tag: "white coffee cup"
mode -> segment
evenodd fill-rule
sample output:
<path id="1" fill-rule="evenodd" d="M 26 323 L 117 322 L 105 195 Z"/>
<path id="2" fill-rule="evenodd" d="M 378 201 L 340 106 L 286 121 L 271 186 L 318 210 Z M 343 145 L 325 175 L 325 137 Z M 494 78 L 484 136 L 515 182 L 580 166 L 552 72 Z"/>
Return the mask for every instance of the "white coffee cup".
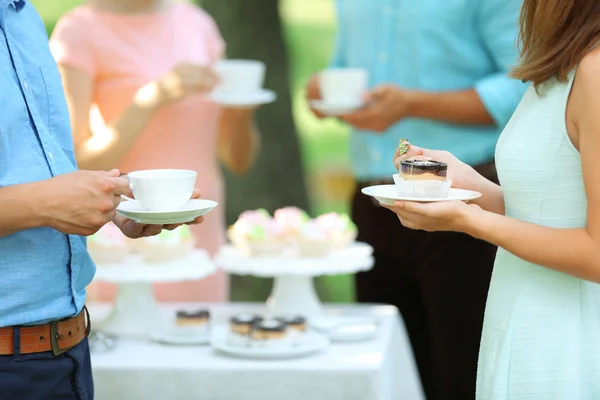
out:
<path id="1" fill-rule="evenodd" d="M 214 69 L 220 78 L 220 82 L 215 91 L 220 94 L 252 94 L 258 92 L 262 89 L 264 82 L 266 70 L 265 64 L 259 61 L 253 60 L 224 60 L 214 63 Z"/>
<path id="2" fill-rule="evenodd" d="M 136 201 L 147 211 L 171 211 L 180 209 L 183 205 L 189 201 L 194 190 L 197 174 L 195 171 L 190 170 L 168 169 L 155 169 L 153 170 L 144 170 L 127 173 L 127 176 L 130 182 L 131 189 Z"/>
<path id="3" fill-rule="evenodd" d="M 332 68 L 321 71 L 319 75 L 319 84 L 322 98 L 325 103 L 330 104 L 349 105 L 362 104 L 363 100 L 363 95 L 367 92 L 368 74 L 366 70 L 361 68 Z"/>

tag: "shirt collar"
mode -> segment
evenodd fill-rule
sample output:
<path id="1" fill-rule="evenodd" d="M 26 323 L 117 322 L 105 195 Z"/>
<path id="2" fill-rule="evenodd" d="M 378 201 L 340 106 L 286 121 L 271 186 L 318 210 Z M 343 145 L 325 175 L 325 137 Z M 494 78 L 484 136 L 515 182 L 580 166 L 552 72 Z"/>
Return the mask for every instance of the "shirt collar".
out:
<path id="1" fill-rule="evenodd" d="M 26 0 L 0 0 L 0 7 L 3 12 L 5 8 L 10 5 L 14 7 L 16 11 L 20 11 L 25 5 L 26 4 Z"/>

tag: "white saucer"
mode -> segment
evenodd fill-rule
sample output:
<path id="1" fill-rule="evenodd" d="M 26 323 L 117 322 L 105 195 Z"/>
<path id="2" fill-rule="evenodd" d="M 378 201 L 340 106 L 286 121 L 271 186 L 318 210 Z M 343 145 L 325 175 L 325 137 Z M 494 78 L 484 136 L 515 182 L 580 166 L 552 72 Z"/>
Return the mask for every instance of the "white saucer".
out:
<path id="1" fill-rule="evenodd" d="M 202 199 L 192 199 L 182 206 L 181 209 L 173 211 L 147 211 L 142 208 L 140 204 L 134 201 L 122 201 L 117 208 L 117 212 L 121 215 L 137 223 L 144 224 L 155 224 L 159 225 L 170 224 L 175 224 L 192 222 L 197 218 L 206 214 L 214 209 L 219 204 L 215 201 Z"/>
<path id="2" fill-rule="evenodd" d="M 367 317 L 335 316 L 319 318 L 310 320 L 309 323 L 311 327 L 324 333 L 334 342 L 352 342 L 367 341 L 373 339 L 377 333 L 379 324 L 377 318 Z"/>
<path id="3" fill-rule="evenodd" d="M 176 330 L 168 332 L 156 332 L 151 334 L 150 337 L 153 341 L 163 344 L 170 345 L 181 345 L 186 346 L 201 345 L 205 345 L 210 343 L 210 336 L 208 332 L 203 334 L 192 334 L 188 332 L 179 332 Z"/>
<path id="4" fill-rule="evenodd" d="M 342 104 L 335 104 L 327 103 L 323 100 L 310 100 L 310 106 L 324 115 L 329 116 L 337 116 L 351 113 L 363 107 L 365 103 L 359 102 L 353 102 Z"/>
<path id="5" fill-rule="evenodd" d="M 362 189 L 363 194 L 373 197 L 378 200 L 381 204 L 391 206 L 392 206 L 396 200 L 419 202 L 430 202 L 453 201 L 468 201 L 476 199 L 482 196 L 482 194 L 478 192 L 454 188 L 450 188 L 448 195 L 443 198 L 428 198 L 406 197 L 400 196 L 395 185 L 390 184 L 388 185 L 371 186 Z"/>
<path id="6" fill-rule="evenodd" d="M 288 359 L 304 357 L 310 355 L 326 350 L 329 346 L 330 342 L 327 337 L 316 332 L 309 331 L 304 334 L 288 347 L 267 347 L 247 346 L 228 344 L 228 339 L 227 330 L 222 331 L 213 335 L 211 339 L 211 346 L 216 350 L 227 355 L 240 358 L 255 359 Z"/>
<path id="7" fill-rule="evenodd" d="M 251 107 L 270 103 L 276 100 L 277 96 L 272 90 L 263 89 L 257 92 L 248 94 L 227 94 L 215 92 L 210 94 L 210 98 L 216 103 L 228 107 Z"/>

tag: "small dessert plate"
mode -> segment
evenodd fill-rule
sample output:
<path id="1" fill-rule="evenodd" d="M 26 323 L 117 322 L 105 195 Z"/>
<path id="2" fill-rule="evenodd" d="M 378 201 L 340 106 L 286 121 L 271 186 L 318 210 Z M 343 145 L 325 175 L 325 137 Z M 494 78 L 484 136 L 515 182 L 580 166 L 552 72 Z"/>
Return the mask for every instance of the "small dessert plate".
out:
<path id="1" fill-rule="evenodd" d="M 197 218 L 206 214 L 216 208 L 218 203 L 212 200 L 198 199 L 192 199 L 182 206 L 181 209 L 172 211 L 147 211 L 136 201 L 122 201 L 117 208 L 117 212 L 126 218 L 130 219 L 139 224 L 155 224 L 159 225 L 170 224 L 175 224 L 192 222 Z"/>
<path id="2" fill-rule="evenodd" d="M 343 316 L 341 317 L 327 317 L 310 320 L 310 324 L 313 329 L 318 330 L 326 334 L 334 342 L 340 343 L 345 342 L 358 342 L 371 340 L 377 335 L 379 323 L 377 319 L 368 317 L 357 317 Z"/>
<path id="3" fill-rule="evenodd" d="M 191 346 L 198 345 L 205 345 L 210 343 L 210 336 L 208 332 L 204 333 L 192 334 L 190 332 L 174 330 L 167 332 L 155 332 L 150 335 L 150 339 L 158 343 L 169 345 Z"/>
<path id="4" fill-rule="evenodd" d="M 238 108 L 256 106 L 270 103 L 276 100 L 277 97 L 275 92 L 265 89 L 263 89 L 254 93 L 246 94 L 234 94 L 214 92 L 210 94 L 210 99 L 216 103 L 226 107 L 240 107 Z"/>
<path id="5" fill-rule="evenodd" d="M 323 100 L 310 100 L 310 106 L 324 115 L 329 116 L 337 116 L 351 113 L 363 107 L 365 103 L 359 102 L 354 102 L 343 104 L 335 104 L 327 103 Z"/>
<path id="6" fill-rule="evenodd" d="M 362 189 L 363 194 L 373 197 L 383 205 L 393 206 L 394 202 L 399 200 L 402 201 L 425 202 L 458 201 L 470 201 L 481 197 L 483 195 L 478 192 L 454 188 L 450 188 L 447 196 L 442 198 L 410 197 L 400 196 L 397 187 L 392 184 L 388 185 L 380 185 L 367 187 Z"/>

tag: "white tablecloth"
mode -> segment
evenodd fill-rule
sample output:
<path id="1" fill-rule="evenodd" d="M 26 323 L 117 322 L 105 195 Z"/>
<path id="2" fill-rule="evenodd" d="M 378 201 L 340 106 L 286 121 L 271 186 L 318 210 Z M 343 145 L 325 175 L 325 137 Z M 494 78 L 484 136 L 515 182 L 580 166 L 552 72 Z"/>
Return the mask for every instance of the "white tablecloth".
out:
<path id="1" fill-rule="evenodd" d="M 424 399 L 406 333 L 395 307 L 386 306 L 347 305 L 327 308 L 328 312 L 362 316 L 374 315 L 382 319 L 377 338 L 369 342 L 333 344 L 326 352 L 305 358 L 292 360 L 252 360 L 232 358 L 215 352 L 208 345 L 189 347 L 167 346 L 149 342 L 120 340 L 112 351 L 93 353 L 92 360 L 97 400 L 151 400 L 155 399 L 188 400 L 418 400 Z M 208 306 L 213 316 L 223 321 L 228 315 L 242 311 L 263 311 L 260 305 L 234 303 Z M 107 305 L 90 305 L 90 313 L 96 321 L 106 315 Z M 163 306 L 163 312 L 173 312 L 176 306 Z"/>

